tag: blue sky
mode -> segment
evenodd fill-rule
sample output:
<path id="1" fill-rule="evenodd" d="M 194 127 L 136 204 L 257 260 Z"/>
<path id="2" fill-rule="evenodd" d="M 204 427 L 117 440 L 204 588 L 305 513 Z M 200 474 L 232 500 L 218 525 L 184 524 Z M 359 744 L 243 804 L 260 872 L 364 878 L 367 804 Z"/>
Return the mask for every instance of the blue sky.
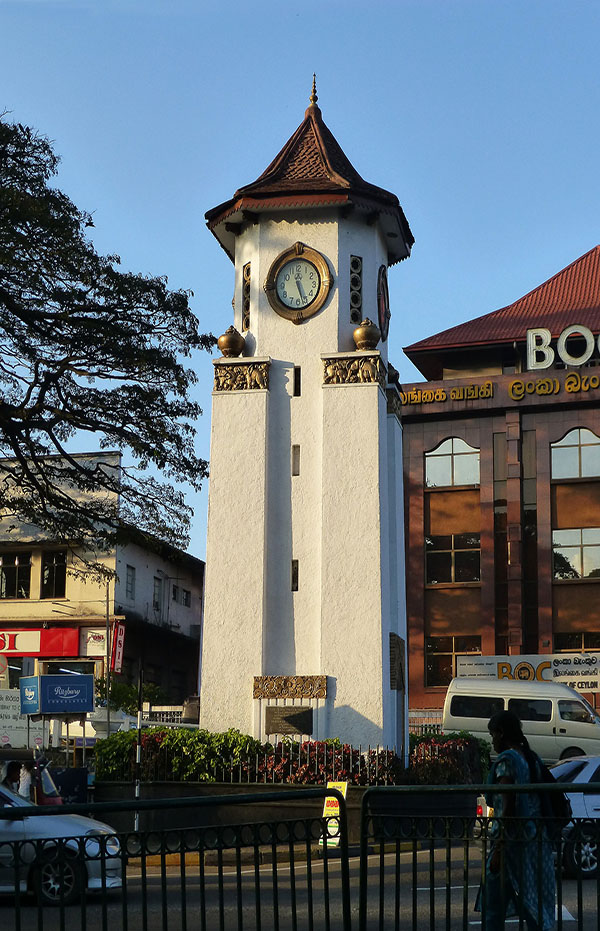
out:
<path id="1" fill-rule="evenodd" d="M 124 269 L 168 276 L 170 285 L 194 290 L 192 304 L 204 330 L 219 335 L 230 323 L 234 268 L 204 225 L 204 213 L 259 175 L 302 120 L 315 70 L 323 118 L 363 177 L 398 194 L 416 239 L 412 257 L 390 271 L 391 323 L 389 352 L 404 381 L 420 378 L 402 353 L 402 346 L 510 303 L 599 243 L 600 2 L 585 0 L 372 0 L 371 5 L 353 0 L 306 0 L 301 4 L 185 0 L 0 0 L 0 109 L 51 137 L 62 160 L 58 183 L 79 206 L 94 213 L 94 241 L 99 251 L 121 254 Z M 207 356 L 197 358 L 198 396 L 205 412 L 198 429 L 198 451 L 208 459 L 212 365 Z M 190 548 L 198 557 L 205 555 L 206 489 L 190 499 L 196 511 Z"/>

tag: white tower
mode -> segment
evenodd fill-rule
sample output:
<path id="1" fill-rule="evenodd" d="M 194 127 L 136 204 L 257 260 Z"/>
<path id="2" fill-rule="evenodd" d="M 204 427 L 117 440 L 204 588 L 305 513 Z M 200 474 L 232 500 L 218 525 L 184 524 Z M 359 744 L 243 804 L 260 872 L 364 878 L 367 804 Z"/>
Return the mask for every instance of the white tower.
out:
<path id="1" fill-rule="evenodd" d="M 205 602 L 201 676 L 201 725 L 216 732 L 233 726 L 258 737 L 293 732 L 319 739 L 333 736 L 352 744 L 403 744 L 406 731 L 403 665 L 405 644 L 403 507 L 401 427 L 386 397 L 388 308 L 387 267 L 407 257 L 414 239 L 396 196 L 361 179 L 322 120 L 314 85 L 305 119 L 263 174 L 206 215 L 208 225 L 235 265 L 234 324 L 218 342 L 224 358 L 216 360 L 212 412 Z"/>

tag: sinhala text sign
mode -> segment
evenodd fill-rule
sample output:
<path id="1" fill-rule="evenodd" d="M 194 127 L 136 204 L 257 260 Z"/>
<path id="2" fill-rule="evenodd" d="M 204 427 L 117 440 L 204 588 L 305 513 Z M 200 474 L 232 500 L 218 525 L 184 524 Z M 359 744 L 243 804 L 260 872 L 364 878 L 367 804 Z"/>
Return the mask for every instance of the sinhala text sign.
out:
<path id="1" fill-rule="evenodd" d="M 21 714 L 20 703 L 20 694 L 18 689 L 0 689 L 0 747 L 20 748 L 42 746 L 43 742 L 43 727 L 41 723 L 31 723 L 29 729 L 27 717 Z"/>
<path id="2" fill-rule="evenodd" d="M 561 683 L 583 692 L 593 692 L 600 691 L 600 653 L 571 653 L 520 655 L 506 656 L 457 656 L 457 677 L 510 679 L 524 681 L 551 681 Z"/>

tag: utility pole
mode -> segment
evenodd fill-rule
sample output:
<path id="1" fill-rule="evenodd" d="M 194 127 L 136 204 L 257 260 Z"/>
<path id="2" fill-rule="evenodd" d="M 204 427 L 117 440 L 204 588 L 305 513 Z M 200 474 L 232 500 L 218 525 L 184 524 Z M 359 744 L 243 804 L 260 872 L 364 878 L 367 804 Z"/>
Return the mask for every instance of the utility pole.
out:
<path id="1" fill-rule="evenodd" d="M 107 580 L 106 585 L 106 666 L 105 675 L 106 697 L 106 711 L 107 737 L 110 737 L 110 677 L 111 655 L 111 646 L 110 623 L 109 600 L 110 583 Z"/>
<path id="2" fill-rule="evenodd" d="M 143 701 L 143 669 L 142 660 L 140 657 L 138 672 L 138 700 L 137 723 L 137 738 L 136 753 L 135 776 L 135 797 L 136 801 L 140 799 L 141 791 L 141 760 L 142 738 L 142 723 Z M 134 821 L 134 830 L 139 832 L 139 809 L 136 809 Z"/>

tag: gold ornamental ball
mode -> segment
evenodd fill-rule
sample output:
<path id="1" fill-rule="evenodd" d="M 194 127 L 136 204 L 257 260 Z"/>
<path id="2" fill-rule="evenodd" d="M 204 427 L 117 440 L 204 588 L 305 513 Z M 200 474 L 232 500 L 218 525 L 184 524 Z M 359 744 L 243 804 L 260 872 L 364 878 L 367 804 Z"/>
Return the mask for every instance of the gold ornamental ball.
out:
<path id="1" fill-rule="evenodd" d="M 245 343 L 244 338 L 232 324 L 217 340 L 217 345 L 223 357 L 228 358 L 238 357 L 244 349 Z"/>
<path id="2" fill-rule="evenodd" d="M 369 318 L 365 318 L 357 328 L 353 331 L 353 337 L 357 350 L 374 350 L 381 337 L 381 333 L 378 327 Z"/>

